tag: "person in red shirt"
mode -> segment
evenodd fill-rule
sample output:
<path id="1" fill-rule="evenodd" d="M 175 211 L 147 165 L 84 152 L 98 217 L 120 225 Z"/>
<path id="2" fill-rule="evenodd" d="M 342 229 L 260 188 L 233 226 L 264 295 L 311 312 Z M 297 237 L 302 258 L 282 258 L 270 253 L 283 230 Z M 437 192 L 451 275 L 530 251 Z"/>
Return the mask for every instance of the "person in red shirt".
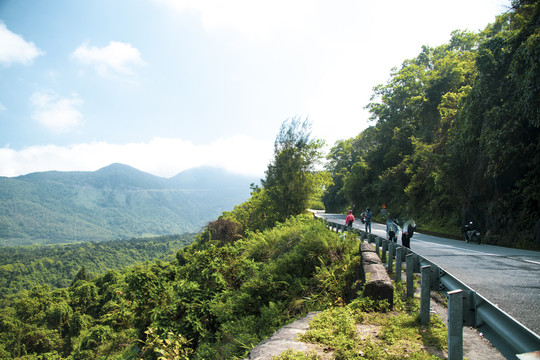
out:
<path id="1" fill-rule="evenodd" d="M 355 220 L 354 216 L 351 209 L 349 212 L 346 218 L 345 222 L 346 226 L 351 227 L 352 227 L 352 225 Z"/>

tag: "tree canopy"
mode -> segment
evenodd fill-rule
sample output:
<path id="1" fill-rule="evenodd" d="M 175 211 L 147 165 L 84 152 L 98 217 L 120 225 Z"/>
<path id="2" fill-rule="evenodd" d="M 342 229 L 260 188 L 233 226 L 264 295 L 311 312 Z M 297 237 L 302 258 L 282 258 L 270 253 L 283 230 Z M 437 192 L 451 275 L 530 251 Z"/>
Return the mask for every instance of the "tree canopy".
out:
<path id="1" fill-rule="evenodd" d="M 448 43 L 434 48 L 425 45 L 415 58 L 404 61 L 400 68 L 393 69 L 388 83 L 375 86 L 371 103 L 367 105 L 375 124 L 354 138 L 337 142 L 329 153 L 327 169 L 332 173 L 334 185 L 329 187 L 323 201 L 328 211 L 341 211 L 350 206 L 378 208 L 384 203 L 394 216 L 402 218 L 412 217 L 419 220 L 426 228 L 447 233 L 459 233 L 460 225 L 473 220 L 491 242 L 509 243 L 518 234 L 524 247 L 533 240 L 535 223 L 539 221 L 540 173 L 539 136 L 540 74 L 538 60 L 540 53 L 539 2 L 515 1 L 512 10 L 500 16 L 482 32 L 454 31 Z"/>
<path id="2" fill-rule="evenodd" d="M 274 156 L 265 173 L 266 177 L 261 180 L 262 187 L 253 186 L 251 199 L 235 207 L 233 211 L 224 213 L 224 217 L 237 222 L 242 225 L 244 230 L 261 230 L 275 225 L 276 222 L 283 222 L 288 218 L 303 213 L 312 204 L 320 199 L 326 186 L 331 184 L 330 174 L 317 168 L 323 157 L 322 148 L 325 142 L 311 138 L 311 124 L 307 119 L 302 121 L 296 117 L 283 122 L 274 144 Z"/>

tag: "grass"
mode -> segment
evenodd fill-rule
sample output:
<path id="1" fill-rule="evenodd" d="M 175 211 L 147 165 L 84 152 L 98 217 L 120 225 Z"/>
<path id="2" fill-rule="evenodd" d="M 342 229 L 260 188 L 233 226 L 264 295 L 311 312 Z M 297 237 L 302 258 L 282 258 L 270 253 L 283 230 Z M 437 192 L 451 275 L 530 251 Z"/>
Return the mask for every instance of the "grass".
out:
<path id="1" fill-rule="evenodd" d="M 320 359 L 315 352 L 313 352 L 306 354 L 304 352 L 300 351 L 295 351 L 291 349 L 289 349 L 277 356 L 272 358 L 274 360 L 318 360 Z"/>
<path id="2" fill-rule="evenodd" d="M 419 321 L 419 299 L 415 298 L 405 299 L 402 282 L 395 285 L 395 299 L 392 308 L 386 303 L 377 302 L 367 298 L 359 298 L 345 306 L 329 308 L 316 316 L 310 323 L 310 329 L 304 334 L 299 336 L 300 341 L 317 344 L 329 354 L 331 358 L 339 360 L 370 359 L 384 360 L 413 359 L 419 360 L 444 358 L 444 352 L 447 348 L 447 330 L 445 325 L 438 315 L 431 316 L 429 325 L 422 325 Z M 307 354 L 297 351 L 289 350 L 274 359 L 283 360 L 306 360 L 324 359 L 313 352 Z"/>

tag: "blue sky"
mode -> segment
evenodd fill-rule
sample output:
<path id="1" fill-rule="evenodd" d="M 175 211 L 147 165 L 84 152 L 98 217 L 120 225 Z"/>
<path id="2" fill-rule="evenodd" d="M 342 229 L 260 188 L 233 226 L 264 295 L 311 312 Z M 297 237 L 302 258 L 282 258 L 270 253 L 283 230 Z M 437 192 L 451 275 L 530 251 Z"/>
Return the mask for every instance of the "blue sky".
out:
<path id="1" fill-rule="evenodd" d="M 220 166 L 234 172 L 262 176 L 272 156 L 273 142 L 282 122 L 291 117 L 309 118 L 313 125 L 313 135 L 333 145 L 336 140 L 353 137 L 370 125 L 364 106 L 369 102 L 373 87 L 388 80 L 391 68 L 418 54 L 422 45 L 438 46 L 449 41 L 451 31 L 459 29 L 481 30 L 510 4 L 505 0 L 417 0 L 353 1 L 281 0 L 267 1 L 245 0 L 0 0 L 0 176 L 13 176 L 45 170 L 94 170 L 117 161 L 160 176 L 170 177 L 188 168 L 203 165 Z"/>

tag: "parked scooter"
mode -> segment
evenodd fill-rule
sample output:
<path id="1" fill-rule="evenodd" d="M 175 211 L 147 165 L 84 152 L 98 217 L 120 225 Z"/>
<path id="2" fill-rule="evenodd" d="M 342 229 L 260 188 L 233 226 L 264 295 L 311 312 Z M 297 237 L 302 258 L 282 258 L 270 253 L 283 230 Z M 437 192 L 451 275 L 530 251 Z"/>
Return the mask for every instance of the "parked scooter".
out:
<path id="1" fill-rule="evenodd" d="M 364 212 L 366 211 L 362 212 L 360 216 L 360 220 L 362 224 L 365 224 L 366 218 L 366 212 Z"/>
<path id="2" fill-rule="evenodd" d="M 396 243 L 397 243 L 397 237 L 399 233 L 399 227 L 390 216 L 388 216 L 386 224 L 387 239 Z M 399 221 L 396 218 L 395 221 Z"/>
<path id="3" fill-rule="evenodd" d="M 463 230 L 465 238 L 466 243 L 473 242 L 477 242 L 479 245 L 481 242 L 481 235 L 479 231 L 474 228 L 473 223 L 474 222 L 470 222 L 469 224 L 464 225 L 462 230 Z"/>

